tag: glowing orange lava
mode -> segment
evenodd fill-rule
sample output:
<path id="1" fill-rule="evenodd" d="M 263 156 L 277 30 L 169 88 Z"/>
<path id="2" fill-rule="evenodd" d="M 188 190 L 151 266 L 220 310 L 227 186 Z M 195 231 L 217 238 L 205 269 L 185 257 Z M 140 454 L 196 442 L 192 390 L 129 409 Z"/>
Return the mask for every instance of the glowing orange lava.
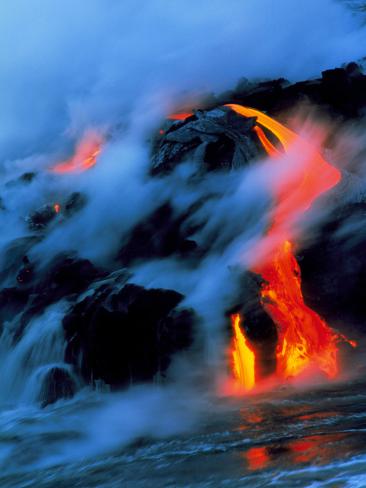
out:
<path id="1" fill-rule="evenodd" d="M 227 106 L 244 117 L 256 117 L 258 123 L 277 137 L 286 151 L 295 147 L 301 165 L 295 175 L 287 181 L 274 181 L 272 190 L 275 202 L 271 228 L 253 251 L 254 256 L 258 256 L 251 270 L 260 275 L 264 280 L 261 291 L 262 304 L 277 326 L 279 335 L 277 350 L 277 375 L 283 379 L 298 375 L 311 365 L 315 366 L 331 378 L 337 376 L 337 342 L 344 338 L 334 332 L 320 316 L 306 305 L 302 296 L 300 269 L 293 252 L 292 240 L 294 236 L 293 226 L 297 219 L 309 208 L 316 198 L 336 185 L 341 179 L 341 172 L 332 166 L 306 141 L 283 125 L 257 110 L 233 104 Z M 274 160 L 281 154 L 268 139 L 261 127 L 256 126 L 255 130 L 266 151 Z"/>
<path id="2" fill-rule="evenodd" d="M 266 236 L 253 251 L 257 260 L 251 271 L 261 275 L 265 282 L 261 290 L 262 305 L 272 318 L 278 328 L 279 337 L 277 349 L 277 374 L 283 379 L 299 375 L 310 365 L 314 365 L 331 378 L 337 375 L 338 367 L 337 363 L 338 341 L 347 339 L 340 334 L 336 334 L 320 316 L 306 305 L 302 296 L 300 269 L 293 252 L 294 225 L 299 217 L 309 208 L 316 198 L 336 185 L 341 179 L 341 172 L 328 163 L 313 146 L 289 129 L 258 110 L 234 104 L 226 105 L 242 116 L 256 118 L 259 125 L 255 125 L 254 130 L 268 155 L 274 159 L 282 154 L 269 140 L 262 128 L 269 130 L 281 143 L 286 152 L 295 147 L 300 163 L 298 170 L 287 180 L 273 182 L 272 189 L 275 201 L 275 206 L 271 226 Z M 240 316 L 232 315 L 234 334 L 232 350 L 233 362 L 233 373 L 240 385 L 247 389 L 253 388 L 255 384 L 255 376 L 254 372 L 255 356 L 254 352 L 248 348 L 246 340 L 240 328 Z M 168 118 L 174 120 L 184 120 L 193 113 L 171 114 Z M 355 348 L 355 341 L 347 341 Z"/>
<path id="3" fill-rule="evenodd" d="M 189 112 L 185 112 L 187 113 L 177 113 L 169 114 L 167 117 L 167 119 L 172 120 L 184 120 L 189 117 L 193 115 L 193 113 Z"/>
<path id="4" fill-rule="evenodd" d="M 54 166 L 51 171 L 60 174 L 75 172 L 81 172 L 89 169 L 95 165 L 98 157 L 101 152 L 102 145 L 104 141 L 101 135 L 94 131 L 88 131 L 76 147 L 75 154 L 69 159 Z"/>
<path id="5" fill-rule="evenodd" d="M 258 125 L 254 126 L 254 130 L 263 146 L 269 156 L 278 156 L 280 153 L 274 145 L 269 141 L 264 132 Z"/>
<path id="6" fill-rule="evenodd" d="M 234 333 L 232 350 L 233 370 L 235 377 L 239 385 L 245 390 L 251 390 L 255 384 L 255 354 L 249 346 L 246 338 L 240 326 L 241 319 L 239 314 L 232 314 L 231 319 Z"/>

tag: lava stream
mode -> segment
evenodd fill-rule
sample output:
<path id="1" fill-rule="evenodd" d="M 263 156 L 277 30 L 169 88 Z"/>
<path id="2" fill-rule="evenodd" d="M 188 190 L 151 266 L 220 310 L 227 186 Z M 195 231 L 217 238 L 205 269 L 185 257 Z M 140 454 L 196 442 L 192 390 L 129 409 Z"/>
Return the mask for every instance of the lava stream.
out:
<path id="1" fill-rule="evenodd" d="M 251 390 L 255 384 L 255 354 L 249 346 L 246 338 L 240 327 L 241 319 L 239 314 L 233 314 L 231 317 L 234 335 L 232 352 L 233 370 L 235 377 L 239 384 L 246 390 Z"/>
<path id="2" fill-rule="evenodd" d="M 81 140 L 77 146 L 74 155 L 69 159 L 63 162 L 59 163 L 51 169 L 52 172 L 60 174 L 74 172 L 81 172 L 89 169 L 95 165 L 98 157 L 100 155 L 104 139 L 100 134 L 94 131 L 88 131 Z"/>
<path id="3" fill-rule="evenodd" d="M 193 115 L 193 112 L 186 112 L 184 113 L 177 113 L 169 114 L 167 117 L 168 120 L 180 120 L 182 121 Z"/>
<path id="4" fill-rule="evenodd" d="M 302 296 L 300 269 L 293 252 L 294 226 L 298 218 L 309 208 L 316 198 L 336 185 L 341 180 L 341 172 L 326 161 L 312 145 L 272 118 L 257 110 L 235 104 L 230 104 L 226 106 L 244 117 L 255 117 L 257 122 L 254 129 L 267 154 L 275 161 L 282 154 L 268 139 L 263 128 L 271 132 L 280 142 L 286 152 L 291 149 L 295 149 L 300 163 L 292 176 L 281 181 L 276 179 L 271 186 L 275 202 L 271 226 L 266 234 L 252 252 L 254 259 L 251 271 L 262 276 L 264 283 L 261 289 L 261 303 L 278 328 L 277 363 L 277 375 L 284 379 L 301 374 L 309 365 L 315 365 L 330 378 L 337 376 L 338 367 L 337 363 L 338 341 L 345 340 L 343 336 L 336 334 L 320 316 L 306 305 Z M 246 338 L 240 326 L 241 318 L 237 313 L 231 317 L 234 333 L 232 350 L 233 372 L 239 384 L 247 391 L 255 386 L 255 353 L 249 346 Z M 56 173 L 65 173 L 85 170 L 95 165 L 104 140 L 97 132 L 88 132 L 78 145 L 74 155 L 70 159 L 55 166 L 52 171 Z M 169 114 L 168 119 L 175 120 L 186 120 L 192 113 Z"/>
<path id="5" fill-rule="evenodd" d="M 296 149 L 302 160 L 302 164 L 297 175 L 288 182 L 275 182 L 272 187 L 275 202 L 272 223 L 266 235 L 252 252 L 254 256 L 259 256 L 250 270 L 262 276 L 264 283 L 261 289 L 261 301 L 264 308 L 271 317 L 278 328 L 279 337 L 276 355 L 278 376 L 284 379 L 300 375 L 309 365 L 314 365 L 331 378 L 335 377 L 338 371 L 337 358 L 337 342 L 344 338 L 334 332 L 320 316 L 306 305 L 302 296 L 300 269 L 293 252 L 293 245 L 290 239 L 294 236 L 293 228 L 295 221 L 309 208 L 316 198 L 336 185 L 341 179 L 341 172 L 329 164 L 309 143 L 281 124 L 257 110 L 233 104 L 227 106 L 244 117 L 256 117 L 258 123 L 277 137 L 286 151 L 292 147 Z M 256 126 L 255 130 L 265 150 L 274 160 L 281 154 L 268 139 L 261 127 Z M 242 363 L 241 368 L 251 369 L 251 364 Z"/>

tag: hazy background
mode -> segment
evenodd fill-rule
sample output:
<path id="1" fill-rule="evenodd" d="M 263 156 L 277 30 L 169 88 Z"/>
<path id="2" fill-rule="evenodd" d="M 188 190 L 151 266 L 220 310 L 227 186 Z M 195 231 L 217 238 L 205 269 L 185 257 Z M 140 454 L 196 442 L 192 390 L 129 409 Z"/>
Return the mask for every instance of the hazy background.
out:
<path id="1" fill-rule="evenodd" d="M 220 90 L 232 87 L 240 77 L 287 77 L 293 80 L 318 75 L 321 70 L 351 60 L 356 60 L 365 54 L 365 31 L 360 29 L 362 17 L 356 17 L 340 2 L 333 0 L 308 0 L 304 2 L 289 0 L 188 0 L 177 2 L 162 0 L 65 0 L 61 2 L 42 0 L 4 0 L 0 6 L 0 85 L 1 101 L 0 124 L 0 152 L 2 161 L 46 150 L 61 151 L 60 144 L 90 125 L 110 125 L 142 112 L 146 123 L 147 113 L 168 110 L 178 93 Z"/>

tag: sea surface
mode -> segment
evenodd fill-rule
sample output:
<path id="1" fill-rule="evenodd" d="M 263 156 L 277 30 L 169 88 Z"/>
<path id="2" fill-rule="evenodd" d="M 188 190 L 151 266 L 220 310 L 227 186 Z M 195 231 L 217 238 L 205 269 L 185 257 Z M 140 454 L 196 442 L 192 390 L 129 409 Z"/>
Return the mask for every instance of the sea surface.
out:
<path id="1" fill-rule="evenodd" d="M 42 411 L 29 408 L 3 411 L 0 415 L 0 447 L 1 465 L 0 484 L 1 488 L 14 487 L 64 488 L 75 487 L 278 487 L 339 487 L 366 488 L 366 381 L 354 381 L 299 390 L 285 387 L 273 392 L 237 399 L 205 397 L 200 401 L 191 393 L 137 390 L 135 396 L 87 394 L 72 401 L 57 404 Z M 130 429 L 130 438 L 119 437 L 119 429 L 125 433 Z M 146 412 L 141 411 L 141 400 L 145 396 Z M 99 418 L 92 413 L 102 412 Z M 143 425 L 139 434 L 139 421 Z"/>

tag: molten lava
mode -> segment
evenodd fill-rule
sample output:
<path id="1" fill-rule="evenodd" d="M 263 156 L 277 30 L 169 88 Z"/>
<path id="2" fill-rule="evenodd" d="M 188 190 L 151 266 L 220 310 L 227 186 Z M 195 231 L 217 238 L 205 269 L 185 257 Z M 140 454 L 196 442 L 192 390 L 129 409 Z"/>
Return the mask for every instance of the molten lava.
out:
<path id="1" fill-rule="evenodd" d="M 309 209 L 312 204 L 320 195 L 334 187 L 341 179 L 341 172 L 329 164 L 311 144 L 272 118 L 257 110 L 235 104 L 226 105 L 237 113 L 245 117 L 255 117 L 259 125 L 255 125 L 254 130 L 268 155 L 274 160 L 282 154 L 267 137 L 263 128 L 272 133 L 282 145 L 285 152 L 295 149 L 299 166 L 291 177 L 273 182 L 272 187 L 275 203 L 271 226 L 266 234 L 253 251 L 255 262 L 251 270 L 265 279 L 261 291 L 261 301 L 264 308 L 277 326 L 279 338 L 276 355 L 278 376 L 283 379 L 296 376 L 303 372 L 310 366 L 315 366 L 332 379 L 337 375 L 338 367 L 337 363 L 338 341 L 347 340 L 351 346 L 356 347 L 356 343 L 333 331 L 321 317 L 304 303 L 301 287 L 300 269 L 293 252 L 293 244 L 296 220 Z M 233 373 L 240 386 L 248 390 L 255 386 L 255 354 L 248 346 L 247 341 L 240 327 L 240 315 L 232 315 L 234 334 L 232 350 L 233 364 Z M 174 120 L 183 120 L 193 114 L 184 113 L 168 116 Z"/>
<path id="2" fill-rule="evenodd" d="M 240 324 L 241 320 L 239 314 L 233 314 L 231 317 L 234 335 L 233 340 L 232 354 L 233 364 L 233 372 L 238 383 L 244 390 L 251 390 L 255 384 L 255 355 L 251 348 L 248 345 L 247 339 L 241 329 Z"/>
<path id="3" fill-rule="evenodd" d="M 260 127 L 256 125 L 253 129 L 256 133 L 263 147 L 269 156 L 276 156 L 280 155 L 280 153 L 276 147 L 269 141 L 264 132 Z"/>
<path id="4" fill-rule="evenodd" d="M 69 159 L 54 166 L 51 171 L 60 174 L 74 172 L 81 172 L 89 169 L 95 165 L 98 157 L 100 155 L 102 146 L 104 141 L 102 136 L 96 132 L 92 131 L 88 131 L 84 136 L 77 146 L 74 155 Z"/>
<path id="5" fill-rule="evenodd" d="M 304 302 L 301 287 L 300 269 L 293 253 L 293 247 L 290 241 L 286 241 L 273 252 L 272 261 L 257 269 L 266 281 L 261 290 L 262 302 L 265 309 L 279 328 L 279 341 L 277 351 L 277 370 L 280 376 L 285 378 L 299 375 L 309 364 L 315 364 L 330 377 L 335 377 L 337 372 L 337 336 L 327 324 L 311 309 Z"/>
<path id="6" fill-rule="evenodd" d="M 185 113 L 177 113 L 169 114 L 167 117 L 167 119 L 172 120 L 184 120 L 189 117 L 193 115 L 193 113 L 191 112 L 187 112 Z"/>
<path id="7" fill-rule="evenodd" d="M 264 283 L 261 289 L 261 299 L 263 307 L 271 317 L 278 328 L 279 337 L 276 355 L 278 376 L 285 379 L 299 375 L 310 365 L 316 366 L 330 378 L 337 376 L 337 342 L 345 338 L 335 333 L 319 315 L 304 303 L 301 287 L 300 269 L 293 252 L 294 223 L 309 208 L 316 198 L 337 184 L 341 177 L 340 171 L 332 166 L 307 142 L 278 122 L 257 110 L 233 104 L 227 106 L 244 117 L 256 117 L 258 123 L 277 137 L 286 151 L 295 148 L 301 165 L 292 177 L 287 181 L 274 181 L 272 189 L 275 202 L 271 227 L 253 251 L 257 258 L 251 270 L 262 276 Z M 254 129 L 267 153 L 275 160 L 281 153 L 267 138 L 262 128 L 257 125 Z M 240 356 L 240 368 L 234 362 L 234 375 L 238 377 L 237 369 L 250 368 Z M 234 347 L 233 355 L 239 356 Z"/>

